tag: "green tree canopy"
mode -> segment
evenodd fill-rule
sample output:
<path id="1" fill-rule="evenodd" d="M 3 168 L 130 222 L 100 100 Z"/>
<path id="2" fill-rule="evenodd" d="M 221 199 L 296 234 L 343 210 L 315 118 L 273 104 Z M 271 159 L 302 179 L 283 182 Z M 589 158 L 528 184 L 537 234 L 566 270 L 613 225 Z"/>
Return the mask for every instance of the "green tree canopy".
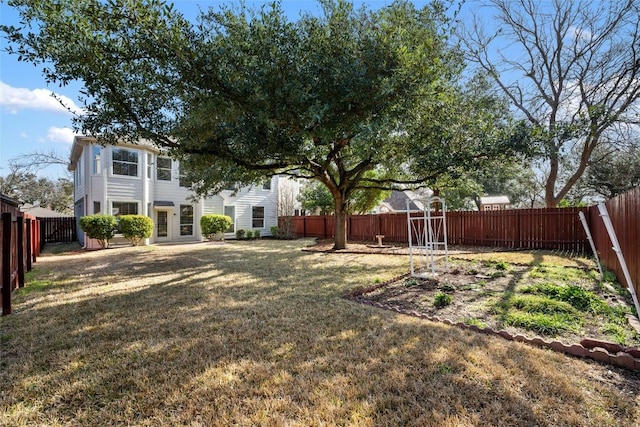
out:
<path id="1" fill-rule="evenodd" d="M 294 22 L 287 19 L 278 1 L 257 10 L 225 7 L 203 13 L 194 26 L 169 5 L 159 0 L 62 0 L 54 3 L 31 0 L 12 0 L 27 26 L 21 28 L 2 26 L 11 50 L 23 59 L 42 65 L 48 80 L 62 84 L 77 80 L 83 81 L 85 114 L 75 119 L 79 129 L 104 141 L 149 139 L 181 160 L 194 191 L 201 195 L 216 193 L 231 183 L 250 184 L 275 173 L 292 174 L 324 183 L 334 199 L 336 249 L 346 245 L 345 219 L 350 198 L 360 188 L 388 189 L 401 185 L 424 185 L 457 166 L 475 167 L 482 159 L 505 153 L 513 140 L 494 130 L 497 124 L 505 125 L 504 116 L 467 109 L 464 100 L 468 95 L 457 85 L 462 65 L 460 53 L 448 44 L 449 22 L 442 4 L 438 1 L 417 10 L 411 2 L 400 0 L 378 10 L 356 9 L 346 0 L 322 0 L 319 15 L 304 15 Z"/>

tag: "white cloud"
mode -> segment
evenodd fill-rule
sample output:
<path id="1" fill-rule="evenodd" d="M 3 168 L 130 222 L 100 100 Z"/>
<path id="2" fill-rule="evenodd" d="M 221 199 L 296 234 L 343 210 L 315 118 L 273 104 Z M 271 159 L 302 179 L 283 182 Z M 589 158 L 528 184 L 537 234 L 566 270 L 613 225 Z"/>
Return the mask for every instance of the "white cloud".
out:
<path id="1" fill-rule="evenodd" d="M 51 142 L 60 143 L 72 144 L 74 139 L 75 133 L 71 128 L 65 127 L 60 128 L 58 127 L 49 127 L 47 134 L 47 140 Z"/>
<path id="2" fill-rule="evenodd" d="M 12 114 L 15 114 L 19 111 L 28 109 L 68 114 L 71 113 L 57 100 L 59 99 L 74 112 L 78 113 L 82 110 L 71 99 L 65 96 L 57 94 L 57 99 L 52 96 L 53 92 L 47 89 L 39 89 L 15 88 L 0 81 L 0 107 Z"/>

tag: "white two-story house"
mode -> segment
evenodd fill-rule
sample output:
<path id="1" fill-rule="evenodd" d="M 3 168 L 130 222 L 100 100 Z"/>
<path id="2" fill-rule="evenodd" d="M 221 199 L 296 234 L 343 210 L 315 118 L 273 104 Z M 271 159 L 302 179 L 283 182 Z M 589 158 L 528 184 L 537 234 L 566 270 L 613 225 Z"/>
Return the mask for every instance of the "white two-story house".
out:
<path id="1" fill-rule="evenodd" d="M 155 226 L 153 236 L 145 243 L 199 241 L 203 239 L 200 227 L 200 217 L 211 213 L 229 215 L 233 220 L 233 224 L 224 237 L 234 237 L 237 229 L 260 230 L 262 236 L 271 235 L 270 227 L 278 224 L 278 189 L 288 178 L 275 176 L 260 185 L 226 190 L 212 197 L 194 200 L 190 191 L 181 180 L 180 163 L 170 158 L 149 142 L 100 146 L 93 137 L 76 136 L 73 143 L 68 169 L 74 173 L 74 211 L 76 218 L 97 213 L 114 215 L 137 214 L 152 217 Z M 78 229 L 81 243 L 90 246 L 95 245 Z"/>

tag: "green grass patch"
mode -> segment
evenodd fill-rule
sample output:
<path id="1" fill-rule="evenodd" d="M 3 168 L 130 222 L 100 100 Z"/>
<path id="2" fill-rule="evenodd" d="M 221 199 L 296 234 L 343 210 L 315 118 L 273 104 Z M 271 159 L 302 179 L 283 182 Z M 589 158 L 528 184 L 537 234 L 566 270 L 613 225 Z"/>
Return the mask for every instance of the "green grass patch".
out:
<path id="1" fill-rule="evenodd" d="M 567 283 L 573 283 L 587 280 L 590 281 L 594 279 L 594 271 L 587 271 L 577 268 L 565 267 L 561 265 L 557 265 L 545 263 L 535 265 L 529 272 L 527 277 L 534 279 L 538 278 L 553 281 L 559 281 Z"/>
<path id="2" fill-rule="evenodd" d="M 536 295 L 519 295 L 511 299 L 511 305 L 519 310 L 530 313 L 557 314 L 567 314 L 576 316 L 580 315 L 577 309 L 567 302 L 555 300 L 548 297 Z"/>
<path id="3" fill-rule="evenodd" d="M 601 298 L 593 292 L 585 289 L 581 286 L 577 285 L 560 285 L 546 282 L 529 286 L 522 289 L 523 293 L 529 294 L 544 295 L 553 299 L 566 302 L 578 310 L 583 312 L 587 312 L 595 314 L 608 314 L 612 311 L 610 306 Z"/>
<path id="4" fill-rule="evenodd" d="M 616 323 L 610 322 L 603 325 L 602 330 L 606 333 L 614 337 L 614 341 L 621 345 L 625 345 L 627 341 L 627 338 L 625 330 L 622 326 Z"/>
<path id="5" fill-rule="evenodd" d="M 525 329 L 546 336 L 554 336 L 564 331 L 578 332 L 580 324 L 575 317 L 558 314 L 530 313 L 512 310 L 507 313 L 502 317 L 502 321 L 508 325 Z"/>

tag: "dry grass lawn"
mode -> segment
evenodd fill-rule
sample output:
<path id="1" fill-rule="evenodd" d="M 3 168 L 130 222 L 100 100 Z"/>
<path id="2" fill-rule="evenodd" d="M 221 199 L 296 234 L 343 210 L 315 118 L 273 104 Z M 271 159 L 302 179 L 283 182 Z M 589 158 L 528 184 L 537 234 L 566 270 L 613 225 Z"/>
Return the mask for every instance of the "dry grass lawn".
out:
<path id="1" fill-rule="evenodd" d="M 0 319 L 0 425 L 85 426 L 121 425 L 152 426 L 396 426 L 574 425 L 578 426 L 637 425 L 640 415 L 640 374 L 507 341 L 342 300 L 344 292 L 408 272 L 408 257 L 358 254 L 330 254 L 301 252 L 310 241 L 263 241 L 125 248 L 39 258 L 26 291 L 20 291 L 14 303 L 14 314 Z"/>

